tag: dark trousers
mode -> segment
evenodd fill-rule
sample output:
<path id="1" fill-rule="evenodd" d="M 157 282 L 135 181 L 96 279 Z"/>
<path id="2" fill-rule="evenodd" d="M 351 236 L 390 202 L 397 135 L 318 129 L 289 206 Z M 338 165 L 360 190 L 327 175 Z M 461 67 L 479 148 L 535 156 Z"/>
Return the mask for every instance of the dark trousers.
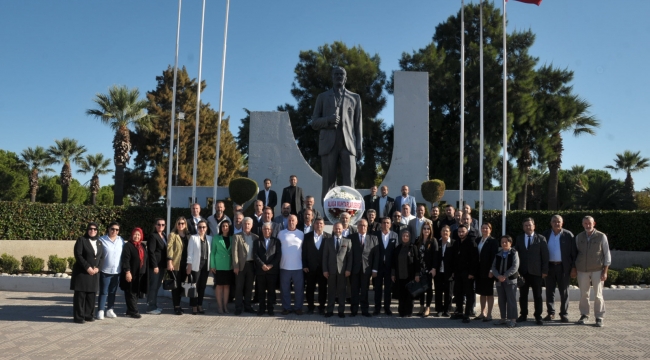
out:
<path id="1" fill-rule="evenodd" d="M 244 266 L 244 269 L 240 271 L 236 277 L 235 309 L 236 310 L 240 310 L 244 309 L 248 310 L 252 308 L 251 302 L 252 296 L 253 285 L 254 275 L 254 265 L 253 261 L 247 261 Z"/>
<path id="2" fill-rule="evenodd" d="M 153 268 L 148 269 L 149 274 L 148 278 L 149 284 L 148 282 L 147 303 L 147 311 L 158 309 L 157 302 L 158 291 L 161 286 L 165 273 L 164 268 L 159 268 L 158 274 L 155 274 Z"/>
<path id="3" fill-rule="evenodd" d="M 351 299 L 351 314 L 357 314 L 359 306 L 360 304 L 362 313 L 367 313 L 369 309 L 368 293 L 369 289 L 370 280 L 371 276 L 361 272 L 357 274 L 352 274 L 350 277 Z"/>
<path id="4" fill-rule="evenodd" d="M 405 286 L 412 280 L 408 278 L 406 279 L 396 279 L 396 287 L 398 298 L 398 312 L 400 316 L 408 316 L 412 315 L 413 311 L 413 298 L 410 293 Z"/>
<path id="5" fill-rule="evenodd" d="M 561 304 L 559 315 L 563 315 L 565 316 L 568 314 L 569 298 L 570 272 L 563 272 L 563 264 L 549 264 L 549 273 L 545 280 L 546 280 L 546 294 L 547 314 L 556 314 L 554 303 L 555 301 L 555 289 L 558 288 L 560 294 Z"/>
<path id="6" fill-rule="evenodd" d="M 278 274 L 267 274 L 263 275 L 256 275 L 256 292 L 258 296 L 259 304 L 259 312 L 269 311 L 273 311 L 273 307 L 276 302 L 276 288 L 278 281 Z"/>
<path id="7" fill-rule="evenodd" d="M 319 310 L 324 311 L 326 307 L 327 295 L 327 279 L 323 275 L 322 269 L 319 268 L 314 271 L 311 271 L 305 274 L 306 280 L 306 292 L 305 296 L 307 301 L 309 310 L 314 310 L 315 307 L 314 300 L 316 285 L 318 285 L 318 296 Z"/>
<path id="8" fill-rule="evenodd" d="M 184 282 L 187 277 L 186 271 L 173 271 L 176 278 L 177 288 L 171 291 L 172 295 L 173 307 L 181 307 L 181 298 L 183 294 L 184 290 L 182 287 L 182 282 Z M 186 267 L 181 266 L 181 269 L 184 269 Z"/>
<path id="9" fill-rule="evenodd" d="M 465 299 L 465 303 L 464 318 L 469 318 L 473 311 L 475 303 L 475 279 L 468 279 L 468 273 L 455 273 L 454 278 L 454 291 L 456 299 L 456 310 L 459 314 L 463 312 L 463 303 Z"/>
<path id="10" fill-rule="evenodd" d="M 126 314 L 129 315 L 133 314 L 137 314 L 139 313 L 137 305 L 138 297 L 138 292 L 133 292 L 129 290 L 125 290 L 124 293 L 125 301 L 127 309 L 127 310 Z"/>
<path id="11" fill-rule="evenodd" d="M 390 272 L 384 272 L 382 273 L 378 273 L 376 277 L 372 279 L 373 283 L 375 306 L 375 311 L 379 311 L 382 306 L 382 296 L 384 301 L 383 306 L 385 310 L 389 310 L 391 302 L 392 281 L 390 276 Z"/>
<path id="12" fill-rule="evenodd" d="M 337 273 L 335 268 L 335 271 L 329 273 L 328 282 L 328 299 L 327 312 L 332 313 L 334 309 L 335 300 L 338 300 L 338 313 L 343 314 L 344 312 L 346 295 L 347 283 L 347 279 L 343 273 L 341 274 Z"/>
<path id="13" fill-rule="evenodd" d="M 428 284 L 428 288 L 424 293 L 419 296 L 420 304 L 422 306 L 430 307 L 433 297 L 433 292 L 432 279 L 431 274 L 427 273 L 420 281 L 424 281 Z"/>
<path id="14" fill-rule="evenodd" d="M 454 281 L 452 280 L 450 281 L 445 273 L 437 273 L 434 278 L 435 292 L 435 308 L 436 312 L 451 312 L 452 304 L 452 290 L 454 286 Z"/>
<path id="15" fill-rule="evenodd" d="M 207 266 L 197 271 L 191 271 L 192 280 L 196 282 L 196 285 L 198 297 L 194 298 L 190 298 L 190 306 L 194 307 L 198 306 L 202 306 L 204 296 L 208 277 L 209 272 Z"/>
<path id="16" fill-rule="evenodd" d="M 75 321 L 83 321 L 87 319 L 91 319 L 93 317 L 95 298 L 96 295 L 95 292 L 74 291 L 73 302 L 73 316 Z"/>
<path id="17" fill-rule="evenodd" d="M 534 302 L 534 315 L 535 319 L 541 319 L 543 309 L 542 288 L 542 277 L 529 274 L 524 274 L 523 276 L 525 280 L 525 285 L 520 288 L 520 297 L 519 301 L 520 309 L 520 315 L 526 317 L 528 314 L 528 299 L 529 289 L 532 289 L 533 296 Z"/>

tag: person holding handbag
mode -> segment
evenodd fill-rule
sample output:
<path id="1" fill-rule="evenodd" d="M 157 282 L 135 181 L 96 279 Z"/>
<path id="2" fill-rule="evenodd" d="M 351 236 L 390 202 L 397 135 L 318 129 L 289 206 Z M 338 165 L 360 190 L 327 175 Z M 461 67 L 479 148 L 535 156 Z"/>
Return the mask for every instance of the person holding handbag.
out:
<path id="1" fill-rule="evenodd" d="M 127 309 L 126 315 L 137 319 L 142 318 L 137 307 L 137 301 L 141 294 L 146 294 L 148 289 L 147 268 L 147 251 L 145 245 L 141 243 L 144 236 L 142 228 L 134 228 L 128 243 L 124 245 L 121 259 L 122 269 L 120 279 L 120 287 L 124 292 Z"/>
<path id="2" fill-rule="evenodd" d="M 187 221 L 185 217 L 181 216 L 176 219 L 175 226 L 170 234 L 167 249 L 167 268 L 168 274 L 171 273 L 172 277 L 176 282 L 176 287 L 171 290 L 175 315 L 182 315 L 183 311 L 181 305 L 181 297 L 183 293 L 182 283 L 186 278 L 186 273 L 181 270 L 187 268 L 187 261 L 188 243 L 190 235 L 187 225 Z"/>
<path id="3" fill-rule="evenodd" d="M 397 246 L 393 252 L 392 263 L 392 269 L 391 278 L 396 287 L 396 291 L 398 296 L 398 312 L 401 317 L 411 317 L 413 310 L 413 297 L 408 289 L 407 284 L 412 281 L 419 282 L 421 278 L 420 275 L 421 267 L 419 257 L 419 253 L 415 245 L 410 242 L 410 233 L 407 229 L 403 229 L 400 234 L 401 243 Z"/>
<path id="4" fill-rule="evenodd" d="M 190 306 L 192 306 L 192 315 L 206 313 L 202 307 L 209 270 L 210 249 L 212 237 L 206 234 L 208 226 L 206 221 L 202 220 L 197 225 L 197 234 L 191 236 L 188 242 L 188 252 L 187 259 L 186 274 L 191 276 L 191 282 L 196 283 L 197 297 L 190 298 Z"/>
<path id="5" fill-rule="evenodd" d="M 497 285 L 498 303 L 501 315 L 501 320 L 495 322 L 495 325 L 507 325 L 509 327 L 515 327 L 517 316 L 517 283 L 519 262 L 519 258 L 516 250 L 512 246 L 513 239 L 508 235 L 503 235 L 500 240 L 501 244 L 501 248 L 495 256 L 492 267 L 492 274 L 497 280 Z M 506 319 L 510 319 L 509 323 Z"/>
<path id="6" fill-rule="evenodd" d="M 230 295 L 230 284 L 233 282 L 234 276 L 232 268 L 232 250 L 231 223 L 227 220 L 223 220 L 219 226 L 219 233 L 212 236 L 210 259 L 210 271 L 214 277 L 214 290 L 217 303 L 217 311 L 219 314 L 230 313 L 227 309 L 228 300 Z"/>
<path id="7" fill-rule="evenodd" d="M 102 243 L 98 239 L 98 225 L 92 222 L 87 225 L 86 233 L 82 236 L 78 238 L 74 246 L 75 265 L 73 266 L 70 286 L 70 290 L 74 290 L 73 305 L 74 322 L 82 324 L 88 321 L 90 322 L 94 321 L 93 315 L 95 299 L 95 295 L 99 288 L 99 268 L 104 255 Z"/>

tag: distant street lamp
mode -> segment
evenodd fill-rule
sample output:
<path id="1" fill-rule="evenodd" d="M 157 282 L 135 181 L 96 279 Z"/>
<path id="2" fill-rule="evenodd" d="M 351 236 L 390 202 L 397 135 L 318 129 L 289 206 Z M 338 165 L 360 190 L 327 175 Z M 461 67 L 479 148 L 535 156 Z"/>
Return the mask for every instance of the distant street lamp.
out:
<path id="1" fill-rule="evenodd" d="M 176 158 L 176 172 L 175 185 L 178 186 L 178 161 L 180 154 L 179 155 L 180 147 L 180 123 L 185 117 L 185 113 L 183 112 L 179 112 L 177 118 L 178 129 L 177 133 L 177 137 Z"/>

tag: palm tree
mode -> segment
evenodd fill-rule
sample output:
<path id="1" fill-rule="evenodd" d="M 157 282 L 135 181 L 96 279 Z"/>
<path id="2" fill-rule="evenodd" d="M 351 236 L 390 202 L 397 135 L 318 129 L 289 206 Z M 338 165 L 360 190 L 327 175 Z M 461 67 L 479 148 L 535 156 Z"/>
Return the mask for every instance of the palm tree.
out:
<path id="1" fill-rule="evenodd" d="M 79 163 L 80 168 L 76 172 L 83 174 L 92 173 L 93 175 L 90 181 L 91 203 L 92 205 L 96 205 L 96 196 L 100 189 L 99 175 L 104 175 L 114 171 L 108 168 L 110 164 L 110 159 L 104 159 L 103 154 L 99 153 L 95 155 L 88 154 L 85 159 L 82 159 Z"/>
<path id="2" fill-rule="evenodd" d="M 39 186 L 39 173 L 41 172 L 45 173 L 53 171 L 53 169 L 48 167 L 53 161 L 45 149 L 38 145 L 35 149 L 29 147 L 21 153 L 22 160 L 27 163 L 30 169 L 29 180 L 31 202 L 35 202 L 37 193 Z"/>
<path id="3" fill-rule="evenodd" d="M 114 199 L 114 205 L 123 205 L 124 170 L 130 159 L 130 154 L 131 146 L 129 125 L 138 129 L 147 130 L 151 128 L 151 124 L 145 110 L 148 104 L 147 100 L 138 100 L 140 95 L 137 88 L 129 89 L 125 86 L 118 86 L 114 85 L 109 90 L 108 94 L 97 94 L 93 100 L 97 105 L 99 109 L 87 109 L 86 114 L 100 119 L 103 123 L 108 125 L 116 132 L 113 141 L 115 172 Z"/>
<path id="4" fill-rule="evenodd" d="M 577 203 L 581 209 L 598 210 L 626 210 L 631 209 L 634 204 L 627 199 L 624 190 L 624 186 L 619 180 L 613 179 L 609 179 L 598 177 L 591 184 L 588 189 L 583 188 L 578 191 Z"/>
<path id="5" fill-rule="evenodd" d="M 615 165 L 608 165 L 605 167 L 612 170 L 615 172 L 622 171 L 626 171 L 625 188 L 628 196 L 634 197 L 634 182 L 631 174 L 647 168 L 650 164 L 650 159 L 641 157 L 640 155 L 640 151 L 636 152 L 625 150 L 623 154 L 616 154 L 617 158 L 614 159 Z"/>
<path id="6" fill-rule="evenodd" d="M 82 155 L 86 152 L 86 148 L 78 143 L 76 139 L 65 138 L 61 140 L 55 140 L 56 146 L 51 146 L 47 151 L 54 163 L 63 164 L 60 176 L 60 178 L 62 189 L 62 203 L 67 203 L 69 186 L 72 179 L 71 162 L 79 164 L 82 159 Z"/>

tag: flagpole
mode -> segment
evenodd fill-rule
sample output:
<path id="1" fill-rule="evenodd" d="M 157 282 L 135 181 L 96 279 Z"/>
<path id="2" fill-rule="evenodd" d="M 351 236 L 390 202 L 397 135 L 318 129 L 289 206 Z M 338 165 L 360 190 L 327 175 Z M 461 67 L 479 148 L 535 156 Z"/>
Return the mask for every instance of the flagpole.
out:
<path id="1" fill-rule="evenodd" d="M 168 159 L 169 164 L 168 169 L 167 198 L 166 204 L 167 206 L 167 211 L 166 224 L 168 224 L 166 233 L 169 237 L 171 218 L 171 200 L 172 190 L 173 150 L 174 132 L 175 114 L 176 104 L 177 82 L 178 59 L 181 15 L 182 0 L 178 0 L 178 8 L 177 31 L 176 38 L 175 59 L 174 66 L 173 89 L 172 99 L 171 118 L 171 124 L 170 147 Z"/>
<path id="2" fill-rule="evenodd" d="M 464 204 L 463 183 L 464 165 L 464 116 L 465 108 L 464 104 L 465 98 L 464 88 L 465 74 L 464 64 L 465 60 L 464 47 L 464 0 L 461 0 L 461 61 L 461 98 L 460 100 L 461 104 L 460 123 L 460 163 L 459 186 L 459 208 L 463 208 Z"/>
<path id="3" fill-rule="evenodd" d="M 506 235 L 506 221 L 507 199 L 507 165 L 508 161 L 507 150 L 507 43 L 506 20 L 506 4 L 507 0 L 503 0 L 503 174 L 502 185 L 503 189 L 502 194 L 503 194 L 502 213 L 502 235 Z"/>
<path id="4" fill-rule="evenodd" d="M 199 66 L 198 78 L 197 85 L 197 98 L 195 122 L 195 132 L 194 153 L 193 166 L 192 189 L 192 203 L 197 202 L 196 195 L 196 184 L 198 160 L 198 142 L 199 132 L 200 110 L 201 87 L 202 65 L 203 46 L 204 32 L 204 26 L 205 8 L 206 0 L 203 0 L 202 7 L 201 32 L 200 39 Z"/>
<path id="5" fill-rule="evenodd" d="M 480 8 L 480 150 L 479 195 L 479 230 L 483 222 L 483 196 L 484 186 L 483 182 L 484 160 L 484 87 L 483 42 L 483 0 L 479 0 Z"/>
<path id="6" fill-rule="evenodd" d="M 228 28 L 229 8 L 229 4 L 230 0 L 226 0 L 226 12 L 224 32 L 223 52 L 222 59 L 222 65 L 221 78 L 220 93 L 217 136 L 216 147 L 215 170 L 214 174 L 213 195 L 213 204 L 216 203 L 218 186 L 219 170 L 220 148 L 220 136 L 221 132 L 222 112 L 223 98 L 224 84 L 225 74 L 226 56 L 227 34 Z M 214 213 L 214 205 L 213 207 L 213 215 Z"/>

